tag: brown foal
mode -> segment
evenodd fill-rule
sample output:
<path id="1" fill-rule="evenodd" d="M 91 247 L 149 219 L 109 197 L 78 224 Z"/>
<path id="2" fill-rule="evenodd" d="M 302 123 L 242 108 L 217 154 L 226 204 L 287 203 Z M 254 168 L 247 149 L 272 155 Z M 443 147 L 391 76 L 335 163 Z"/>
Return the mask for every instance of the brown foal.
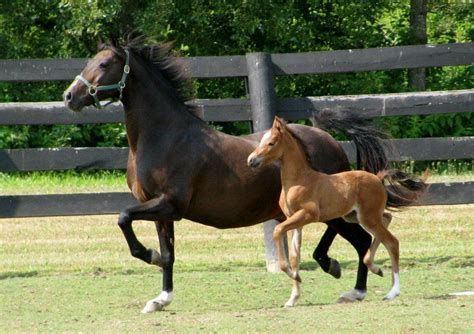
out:
<path id="1" fill-rule="evenodd" d="M 300 252 L 302 226 L 314 222 L 322 222 L 343 216 L 347 222 L 357 222 L 374 236 L 374 241 L 364 257 L 364 262 L 372 272 L 382 276 L 382 272 L 373 262 L 376 249 L 380 242 L 386 247 L 391 258 L 392 270 L 392 288 L 384 299 L 391 300 L 400 294 L 399 273 L 399 242 L 387 229 L 391 216 L 383 213 L 386 207 L 400 207 L 413 203 L 426 188 L 424 181 L 415 179 L 400 171 L 385 171 L 376 175 L 363 171 L 350 171 L 330 175 L 315 171 L 310 165 L 303 145 L 294 137 L 284 121 L 276 117 L 272 127 L 263 137 L 259 145 L 248 157 L 248 165 L 254 168 L 266 165 L 276 160 L 281 160 L 281 176 L 282 188 L 279 204 L 287 219 L 276 226 L 273 236 L 277 247 L 280 268 L 293 279 L 293 288 L 291 296 L 285 306 L 293 306 L 299 296 L 301 280 L 299 274 Z M 290 265 L 287 261 L 282 244 L 282 236 L 289 230 L 294 230 L 290 250 Z M 402 191 L 395 193 L 384 185 L 384 179 L 398 183 L 397 187 Z"/>

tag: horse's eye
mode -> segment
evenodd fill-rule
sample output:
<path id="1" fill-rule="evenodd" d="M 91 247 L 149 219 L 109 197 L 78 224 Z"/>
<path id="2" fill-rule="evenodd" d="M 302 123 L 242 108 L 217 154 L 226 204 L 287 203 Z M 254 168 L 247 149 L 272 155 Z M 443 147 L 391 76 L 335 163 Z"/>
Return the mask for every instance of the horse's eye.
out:
<path id="1" fill-rule="evenodd" d="M 273 142 L 271 142 L 267 145 L 270 146 L 274 146 L 275 143 Z"/>
<path id="2" fill-rule="evenodd" d="M 107 62 L 101 62 L 99 65 L 100 68 L 102 69 L 106 69 L 108 67 L 109 63 Z"/>

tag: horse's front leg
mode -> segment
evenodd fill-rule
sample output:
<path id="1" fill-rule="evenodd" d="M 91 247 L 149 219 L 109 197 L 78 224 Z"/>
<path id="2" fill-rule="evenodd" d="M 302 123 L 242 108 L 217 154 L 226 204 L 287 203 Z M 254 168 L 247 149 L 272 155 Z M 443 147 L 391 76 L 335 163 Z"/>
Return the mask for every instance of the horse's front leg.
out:
<path id="1" fill-rule="evenodd" d="M 149 301 L 142 312 L 150 312 L 162 309 L 171 302 L 172 296 L 172 270 L 174 259 L 174 234 L 172 222 L 181 218 L 177 211 L 164 194 L 162 196 L 152 199 L 142 204 L 126 209 L 120 215 L 118 223 L 124 235 L 130 249 L 131 255 L 150 264 L 158 265 L 163 268 L 163 281 L 164 283 L 163 292 L 154 300 L 158 302 L 151 306 Z M 136 220 L 147 220 L 151 221 L 168 222 L 158 224 L 158 230 L 160 242 L 160 248 L 163 254 L 161 256 L 156 250 L 150 249 L 146 249 L 137 239 L 132 227 L 132 222 Z"/>
<path id="2" fill-rule="evenodd" d="M 170 304 L 173 298 L 173 266 L 175 257 L 174 256 L 174 221 L 163 223 L 155 222 L 159 238 L 161 257 L 163 272 L 163 286 L 162 291 L 159 296 L 152 300 L 148 301 L 141 313 L 149 313 L 162 310 L 165 307 Z"/>

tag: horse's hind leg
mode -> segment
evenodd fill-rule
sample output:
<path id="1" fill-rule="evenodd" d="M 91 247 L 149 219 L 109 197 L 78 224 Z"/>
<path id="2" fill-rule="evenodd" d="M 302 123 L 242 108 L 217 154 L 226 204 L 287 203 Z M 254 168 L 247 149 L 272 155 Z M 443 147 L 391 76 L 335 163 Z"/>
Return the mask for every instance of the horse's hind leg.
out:
<path id="1" fill-rule="evenodd" d="M 337 234 L 335 229 L 328 225 L 328 226 L 315 250 L 314 249 L 313 256 L 314 260 L 318 263 L 323 271 L 329 274 L 338 279 L 341 277 L 341 270 L 340 265 L 337 260 L 333 259 L 328 256 L 328 251 Z"/>
<path id="2" fill-rule="evenodd" d="M 371 244 L 372 238 L 362 227 L 357 224 L 345 222 L 342 218 L 339 218 L 326 223 L 351 244 L 356 250 L 358 254 L 358 267 L 356 284 L 352 290 L 344 293 L 339 297 L 338 302 L 349 302 L 360 301 L 364 299 L 367 293 L 367 280 L 368 270 L 363 260 Z"/>
<path id="3" fill-rule="evenodd" d="M 297 278 L 293 279 L 293 286 L 291 295 L 289 299 L 285 304 L 285 307 L 290 307 L 294 306 L 300 295 L 300 288 L 301 280 L 299 276 L 299 271 L 302 237 L 302 228 L 297 228 L 292 231 L 292 235 L 291 244 L 289 248 L 289 258 L 291 267 Z"/>

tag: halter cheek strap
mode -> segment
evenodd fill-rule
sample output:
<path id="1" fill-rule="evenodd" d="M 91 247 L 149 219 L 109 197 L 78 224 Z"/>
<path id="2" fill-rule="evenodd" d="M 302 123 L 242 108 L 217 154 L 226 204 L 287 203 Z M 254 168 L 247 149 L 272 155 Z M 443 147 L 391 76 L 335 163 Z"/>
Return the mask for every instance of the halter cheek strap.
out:
<path id="1" fill-rule="evenodd" d="M 81 81 L 87 86 L 89 95 L 93 96 L 94 104 L 97 109 L 101 109 L 106 106 L 113 102 L 113 100 L 108 102 L 101 106 L 100 101 L 97 95 L 100 91 L 114 90 L 118 90 L 120 94 L 119 96 L 119 100 L 122 99 L 123 90 L 126 86 L 126 81 L 127 77 L 130 72 L 129 59 L 129 50 L 124 49 L 126 56 L 125 64 L 123 70 L 122 78 L 117 84 L 97 86 L 91 83 L 81 75 L 76 76 L 75 79 Z"/>

